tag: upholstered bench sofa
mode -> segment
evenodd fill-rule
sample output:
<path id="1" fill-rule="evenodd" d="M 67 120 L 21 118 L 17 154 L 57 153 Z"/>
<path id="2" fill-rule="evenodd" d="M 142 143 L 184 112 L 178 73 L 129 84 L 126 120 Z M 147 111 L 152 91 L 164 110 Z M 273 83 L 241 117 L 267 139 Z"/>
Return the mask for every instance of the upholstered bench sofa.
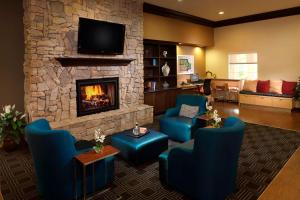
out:
<path id="1" fill-rule="evenodd" d="M 285 87 L 284 85 L 280 86 L 277 90 L 277 92 L 273 92 L 276 90 L 271 88 L 263 89 L 260 88 L 260 81 L 259 80 L 256 84 L 258 85 L 256 86 L 255 85 L 255 81 L 249 84 L 251 84 L 254 86 L 250 86 L 250 87 L 257 87 L 257 89 L 256 90 L 249 88 L 249 87 L 249 85 L 245 87 L 240 91 L 239 96 L 239 103 L 240 105 L 245 104 L 249 105 L 264 106 L 268 107 L 284 109 L 290 111 L 293 109 L 295 102 L 295 91 L 293 92 L 294 91 L 285 92 L 283 87 Z M 268 82 L 266 81 L 262 81 L 261 82 Z M 294 89 L 296 88 L 292 89 L 290 90 L 296 90 Z M 291 83 L 293 82 L 289 82 L 287 83 Z"/>

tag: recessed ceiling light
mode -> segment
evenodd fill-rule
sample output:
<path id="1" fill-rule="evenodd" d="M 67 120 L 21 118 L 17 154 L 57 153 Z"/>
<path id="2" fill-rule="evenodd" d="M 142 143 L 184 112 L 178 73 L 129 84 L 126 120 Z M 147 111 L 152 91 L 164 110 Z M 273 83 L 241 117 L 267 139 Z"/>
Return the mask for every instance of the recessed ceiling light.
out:
<path id="1" fill-rule="evenodd" d="M 184 0 L 177 0 L 178 2 L 182 2 Z"/>
<path id="2" fill-rule="evenodd" d="M 219 11 L 218 13 L 219 15 L 223 15 L 224 13 L 224 11 Z"/>

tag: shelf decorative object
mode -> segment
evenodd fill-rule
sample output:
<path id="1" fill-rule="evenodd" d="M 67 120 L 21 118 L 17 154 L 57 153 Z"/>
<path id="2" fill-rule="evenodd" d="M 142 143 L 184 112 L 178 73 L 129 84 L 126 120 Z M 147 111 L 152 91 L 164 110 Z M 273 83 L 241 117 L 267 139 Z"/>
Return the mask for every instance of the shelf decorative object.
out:
<path id="1" fill-rule="evenodd" d="M 163 86 L 162 84 L 163 88 L 168 88 L 169 86 L 170 85 L 166 82 L 168 81 L 164 81 Z"/>
<path id="2" fill-rule="evenodd" d="M 157 60 L 155 59 L 152 60 L 152 65 L 155 66 L 157 65 Z"/>
<path id="3" fill-rule="evenodd" d="M 162 72 L 164 76 L 168 76 L 170 71 L 170 68 L 168 64 L 167 63 L 166 61 L 165 63 L 162 67 Z"/>
<path id="4" fill-rule="evenodd" d="M 166 58 L 168 53 L 167 51 L 163 51 L 163 57 Z"/>

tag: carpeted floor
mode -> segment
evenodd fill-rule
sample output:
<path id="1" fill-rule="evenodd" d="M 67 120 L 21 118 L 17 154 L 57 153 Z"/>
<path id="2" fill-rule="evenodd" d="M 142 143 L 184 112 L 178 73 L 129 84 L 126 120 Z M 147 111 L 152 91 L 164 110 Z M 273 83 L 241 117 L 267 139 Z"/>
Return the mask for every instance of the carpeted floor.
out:
<path id="1" fill-rule="evenodd" d="M 247 124 L 240 157 L 237 181 L 238 189 L 235 193 L 228 197 L 227 200 L 254 200 L 259 196 L 300 144 L 300 133 L 258 125 L 251 124 Z M 120 195 L 122 199 L 135 200 L 143 199 L 144 200 L 164 200 L 189 199 L 181 194 L 169 188 L 162 186 L 159 180 L 158 165 L 156 161 L 136 167 L 131 166 L 117 157 L 115 164 L 115 180 L 112 189 L 97 195 L 92 199 L 110 200 L 114 200 Z M 36 179 L 32 161 L 29 151 L 23 149 L 8 154 L 0 150 L 0 161 L 1 189 L 5 200 L 15 200 L 40 199 L 37 193 L 36 186 Z M 158 128 L 157 118 L 155 123 L 149 127 L 156 129 Z"/>

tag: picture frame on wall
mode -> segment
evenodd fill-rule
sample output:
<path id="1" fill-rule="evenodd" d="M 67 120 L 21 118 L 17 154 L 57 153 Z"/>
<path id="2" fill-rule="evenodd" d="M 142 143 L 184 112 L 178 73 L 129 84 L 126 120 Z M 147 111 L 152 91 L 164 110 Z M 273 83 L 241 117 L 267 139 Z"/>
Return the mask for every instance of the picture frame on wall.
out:
<path id="1" fill-rule="evenodd" d="M 177 58 L 177 74 L 193 74 L 194 72 L 194 56 L 192 55 L 178 55 Z"/>

